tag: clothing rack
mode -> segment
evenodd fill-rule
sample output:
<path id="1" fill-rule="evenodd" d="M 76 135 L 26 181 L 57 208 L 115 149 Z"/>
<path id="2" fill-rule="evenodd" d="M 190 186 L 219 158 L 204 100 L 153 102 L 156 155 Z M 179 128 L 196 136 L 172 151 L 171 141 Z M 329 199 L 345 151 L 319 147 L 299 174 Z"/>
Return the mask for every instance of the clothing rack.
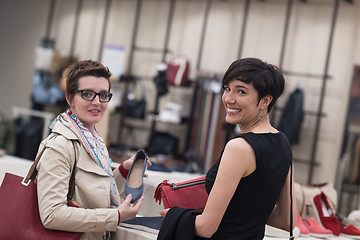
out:
<path id="1" fill-rule="evenodd" d="M 220 154 L 225 142 L 225 138 L 218 135 L 219 134 L 218 129 L 221 129 L 224 115 L 222 111 L 223 109 L 221 103 L 221 87 L 220 74 L 210 74 L 202 71 L 198 76 L 196 81 L 198 85 L 196 102 L 195 107 L 195 113 L 193 117 L 194 122 L 191 137 L 190 149 L 191 149 L 197 153 L 198 163 L 205 173 L 210 168 L 214 161 Z M 220 122 L 220 128 L 218 127 Z"/>

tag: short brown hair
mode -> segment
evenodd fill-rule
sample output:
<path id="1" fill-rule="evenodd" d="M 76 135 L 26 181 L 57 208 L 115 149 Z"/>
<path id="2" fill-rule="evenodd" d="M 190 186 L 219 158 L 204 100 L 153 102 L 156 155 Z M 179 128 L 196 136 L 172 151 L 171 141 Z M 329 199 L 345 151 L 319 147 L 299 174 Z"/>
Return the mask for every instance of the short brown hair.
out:
<path id="1" fill-rule="evenodd" d="M 86 76 L 103 77 L 108 80 L 109 84 L 109 90 L 110 92 L 111 85 L 110 76 L 111 78 L 111 73 L 108 68 L 103 65 L 99 62 L 91 60 L 82 60 L 84 61 L 79 61 L 74 63 L 70 65 L 65 69 L 66 83 L 66 96 L 67 96 L 71 97 L 73 92 L 73 91 L 78 89 L 78 80 L 82 77 Z"/>

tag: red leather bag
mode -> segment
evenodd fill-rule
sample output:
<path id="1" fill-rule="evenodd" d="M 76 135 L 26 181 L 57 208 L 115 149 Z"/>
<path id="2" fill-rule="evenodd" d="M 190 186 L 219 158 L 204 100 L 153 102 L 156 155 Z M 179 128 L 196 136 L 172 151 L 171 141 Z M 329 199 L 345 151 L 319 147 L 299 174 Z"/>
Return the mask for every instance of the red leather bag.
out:
<path id="1" fill-rule="evenodd" d="M 40 219 L 37 197 L 37 187 L 34 182 L 30 182 L 28 186 L 22 185 L 21 183 L 23 179 L 22 177 L 8 173 L 6 173 L 0 189 L 0 211 L 1 215 L 0 220 L 0 239 L 9 239 L 16 240 L 20 239 L 35 240 L 58 240 L 62 239 L 65 240 L 80 239 L 83 233 L 73 232 L 68 232 L 52 230 L 49 230 L 44 227 Z"/>
<path id="2" fill-rule="evenodd" d="M 165 180 L 158 185 L 155 191 L 154 197 L 156 202 L 159 202 L 160 205 L 162 200 L 165 209 L 173 207 L 178 207 L 185 208 L 194 209 L 202 211 L 205 207 L 206 202 L 208 197 L 205 187 L 205 176 L 178 183 L 175 183 L 170 180 Z"/>
<path id="3" fill-rule="evenodd" d="M 77 232 L 71 232 L 51 230 L 45 228 L 42 223 L 40 217 L 38 205 L 37 190 L 37 185 L 33 181 L 37 174 L 36 166 L 45 148 L 45 146 L 41 152 L 37 157 L 25 178 L 6 172 L 0 189 L 0 239 L 23 240 L 21 239 L 34 240 L 71 240 L 80 239 L 83 233 Z M 78 207 L 71 202 L 75 184 L 74 181 L 74 170 L 69 183 L 68 202 L 68 206 L 74 207 Z"/>
<path id="4" fill-rule="evenodd" d="M 168 83 L 171 85 L 180 86 L 189 86 L 190 84 L 189 79 L 188 81 L 189 67 L 189 61 L 183 56 L 177 55 L 173 55 L 175 56 L 168 56 L 166 60 L 167 67 L 166 74 L 168 79 Z"/>

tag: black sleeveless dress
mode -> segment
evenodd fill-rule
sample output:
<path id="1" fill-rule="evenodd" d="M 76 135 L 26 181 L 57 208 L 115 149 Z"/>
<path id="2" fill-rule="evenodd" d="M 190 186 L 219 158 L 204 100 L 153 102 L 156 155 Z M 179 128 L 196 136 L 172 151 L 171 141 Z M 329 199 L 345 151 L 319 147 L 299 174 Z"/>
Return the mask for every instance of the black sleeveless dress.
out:
<path id="1" fill-rule="evenodd" d="M 244 139 L 250 144 L 254 151 L 256 159 L 256 170 L 247 177 L 242 178 L 229 204 L 217 231 L 212 237 L 213 240 L 260 240 L 264 238 L 265 224 L 276 203 L 287 176 L 292 159 L 292 152 L 287 137 L 281 132 L 276 133 L 267 133 L 261 134 L 249 133 L 245 133 L 238 136 Z M 210 193 L 217 174 L 222 154 L 220 158 L 206 174 L 206 191 Z"/>

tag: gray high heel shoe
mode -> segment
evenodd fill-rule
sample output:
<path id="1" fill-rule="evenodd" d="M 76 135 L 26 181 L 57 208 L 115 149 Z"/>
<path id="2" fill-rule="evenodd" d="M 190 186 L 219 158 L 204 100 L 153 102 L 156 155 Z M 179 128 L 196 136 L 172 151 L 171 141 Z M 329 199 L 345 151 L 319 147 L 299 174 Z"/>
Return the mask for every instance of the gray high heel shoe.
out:
<path id="1" fill-rule="evenodd" d="M 147 156 L 146 152 L 142 149 L 140 149 L 135 156 L 131 167 L 128 174 L 124 188 L 124 191 L 126 195 L 131 194 L 132 198 L 131 203 L 136 203 L 143 194 L 144 190 L 143 178 L 145 171 L 147 167 Z"/>

